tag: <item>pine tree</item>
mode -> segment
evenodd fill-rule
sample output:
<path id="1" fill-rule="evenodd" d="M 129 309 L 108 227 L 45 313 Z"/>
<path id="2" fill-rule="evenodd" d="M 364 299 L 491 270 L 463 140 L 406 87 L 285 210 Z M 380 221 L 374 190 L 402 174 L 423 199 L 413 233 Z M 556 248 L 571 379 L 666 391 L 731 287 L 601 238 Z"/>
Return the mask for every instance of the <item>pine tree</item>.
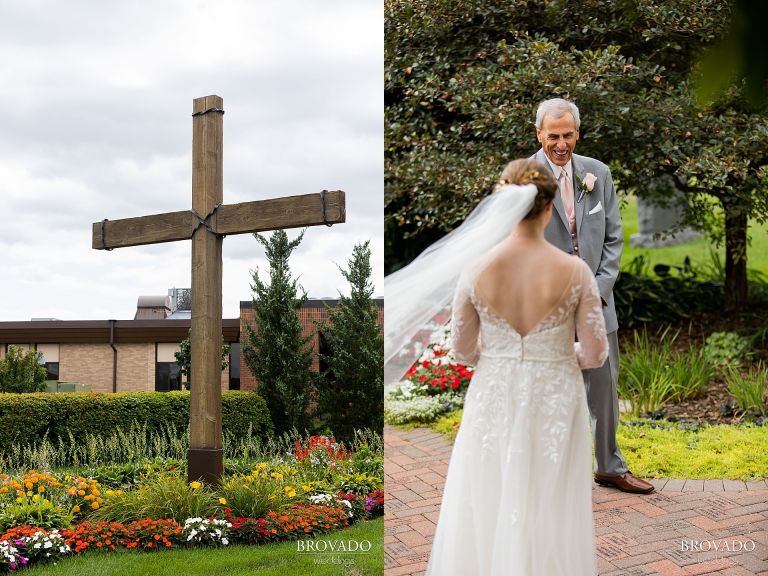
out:
<path id="1" fill-rule="evenodd" d="M 381 433 L 383 429 L 383 338 L 378 322 L 378 309 L 372 299 L 373 287 L 371 281 L 370 244 L 367 240 L 364 244 L 356 244 L 346 270 L 339 267 L 342 274 L 349 283 L 351 289 L 349 296 L 340 295 L 337 307 L 329 311 L 329 323 L 322 326 L 330 353 L 320 355 L 328 369 L 324 372 L 320 395 L 320 411 L 325 414 L 336 438 L 347 440 L 353 439 L 355 429 L 371 428 Z"/>
<path id="2" fill-rule="evenodd" d="M 291 276 L 289 262 L 290 255 L 303 239 L 304 231 L 294 241 L 289 241 L 286 232 L 278 229 L 268 238 L 257 233 L 253 235 L 264 247 L 269 266 L 269 284 L 263 283 L 258 274 L 258 269 L 252 272 L 252 282 L 254 323 L 245 322 L 246 335 L 242 351 L 245 362 L 251 372 L 258 381 L 258 391 L 264 397 L 271 414 L 276 433 L 280 434 L 294 427 L 303 432 L 308 422 L 307 412 L 314 376 L 310 370 L 312 359 L 310 344 L 311 336 L 304 337 L 298 311 L 307 299 L 306 293 Z"/>

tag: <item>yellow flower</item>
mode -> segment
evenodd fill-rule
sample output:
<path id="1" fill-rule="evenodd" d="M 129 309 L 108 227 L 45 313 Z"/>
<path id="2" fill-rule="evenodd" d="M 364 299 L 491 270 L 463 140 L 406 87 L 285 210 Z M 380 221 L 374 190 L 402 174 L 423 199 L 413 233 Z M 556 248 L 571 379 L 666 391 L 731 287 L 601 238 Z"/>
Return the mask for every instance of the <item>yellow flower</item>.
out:
<path id="1" fill-rule="evenodd" d="M 38 487 L 38 492 L 40 493 L 44 493 L 45 491 L 45 487 L 41 485 L 41 486 Z"/>
<path id="2" fill-rule="evenodd" d="M 194 489 L 198 489 L 201 488 L 202 484 L 201 483 L 197 481 L 192 481 L 194 482 L 190 482 L 190 487 Z"/>
<path id="3" fill-rule="evenodd" d="M 76 505 L 72 508 L 72 512 L 75 513 L 75 514 L 80 512 L 80 507 L 77 505 Z"/>
<path id="4" fill-rule="evenodd" d="M 277 472 L 273 472 L 269 475 L 272 477 L 276 479 L 281 479 L 283 478 L 283 474 Z"/>
<path id="5" fill-rule="evenodd" d="M 91 505 L 92 509 L 94 509 L 95 510 L 99 508 L 99 503 L 94 501 Z"/>
<path id="6" fill-rule="evenodd" d="M 219 503 L 223 505 L 226 505 L 227 503 L 226 499 L 224 498 L 219 498 Z"/>
<path id="7" fill-rule="evenodd" d="M 81 489 L 82 490 L 78 490 L 78 494 L 81 496 L 84 496 L 85 495 L 85 491 Z"/>
<path id="8" fill-rule="evenodd" d="M 28 491 L 26 494 L 26 495 L 31 497 L 33 495 L 32 491 Z"/>
<path id="9" fill-rule="evenodd" d="M 34 502 L 38 502 L 40 500 L 40 496 L 37 494 L 36 494 L 32 497 L 32 501 Z"/>
<path id="10" fill-rule="evenodd" d="M 306 492 L 309 492 L 311 490 L 311 486 L 309 485 L 302 485 L 302 489 Z"/>

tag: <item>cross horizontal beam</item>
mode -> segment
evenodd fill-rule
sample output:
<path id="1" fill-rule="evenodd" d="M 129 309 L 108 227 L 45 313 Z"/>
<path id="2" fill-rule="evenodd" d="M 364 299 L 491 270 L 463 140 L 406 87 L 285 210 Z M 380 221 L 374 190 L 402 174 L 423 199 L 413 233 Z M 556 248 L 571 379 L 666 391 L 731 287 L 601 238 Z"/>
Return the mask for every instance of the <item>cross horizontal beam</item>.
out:
<path id="1" fill-rule="evenodd" d="M 345 193 L 341 191 L 329 191 L 324 194 L 325 211 L 323 211 L 323 199 L 320 193 L 293 196 L 219 206 L 208 220 L 209 227 L 216 234 L 229 235 L 345 222 Z M 92 249 L 109 249 L 190 239 L 194 231 L 201 223 L 191 210 L 92 223 Z"/>

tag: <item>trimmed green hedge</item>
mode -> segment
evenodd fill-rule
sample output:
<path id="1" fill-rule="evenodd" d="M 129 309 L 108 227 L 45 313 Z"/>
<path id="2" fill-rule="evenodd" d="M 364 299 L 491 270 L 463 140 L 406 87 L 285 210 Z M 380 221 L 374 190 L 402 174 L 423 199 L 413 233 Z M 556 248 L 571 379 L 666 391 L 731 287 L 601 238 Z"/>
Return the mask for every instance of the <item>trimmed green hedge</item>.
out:
<path id="1" fill-rule="evenodd" d="M 88 434 L 110 433 L 117 427 L 127 430 L 136 421 L 154 430 L 172 423 L 178 430 L 186 430 L 189 418 L 189 391 L 172 392 L 74 393 L 26 393 L 22 394 L 0 393 L 0 451 L 5 451 L 15 444 L 28 444 L 42 439 L 47 433 L 49 440 L 68 439 L 70 431 L 76 440 L 84 440 Z M 254 392 L 240 391 L 223 391 L 222 396 L 222 423 L 224 432 L 240 436 L 246 434 L 250 424 L 255 436 L 265 437 L 273 432 L 273 425 L 264 399 Z"/>

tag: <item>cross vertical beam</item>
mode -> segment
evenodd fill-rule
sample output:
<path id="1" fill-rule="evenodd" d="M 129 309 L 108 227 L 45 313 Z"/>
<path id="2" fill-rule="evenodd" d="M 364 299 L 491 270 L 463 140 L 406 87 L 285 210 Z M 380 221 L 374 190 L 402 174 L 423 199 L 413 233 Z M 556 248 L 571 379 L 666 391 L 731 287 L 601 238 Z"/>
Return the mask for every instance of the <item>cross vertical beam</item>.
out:
<path id="1" fill-rule="evenodd" d="M 188 478 L 216 484 L 220 481 L 223 471 L 221 407 L 222 283 L 222 239 L 201 223 L 192 234 L 192 283 L 191 355 L 190 444 L 188 456 Z M 223 125 L 223 99 L 216 95 L 197 98 L 193 103 L 192 207 L 203 220 L 223 203 Z"/>

